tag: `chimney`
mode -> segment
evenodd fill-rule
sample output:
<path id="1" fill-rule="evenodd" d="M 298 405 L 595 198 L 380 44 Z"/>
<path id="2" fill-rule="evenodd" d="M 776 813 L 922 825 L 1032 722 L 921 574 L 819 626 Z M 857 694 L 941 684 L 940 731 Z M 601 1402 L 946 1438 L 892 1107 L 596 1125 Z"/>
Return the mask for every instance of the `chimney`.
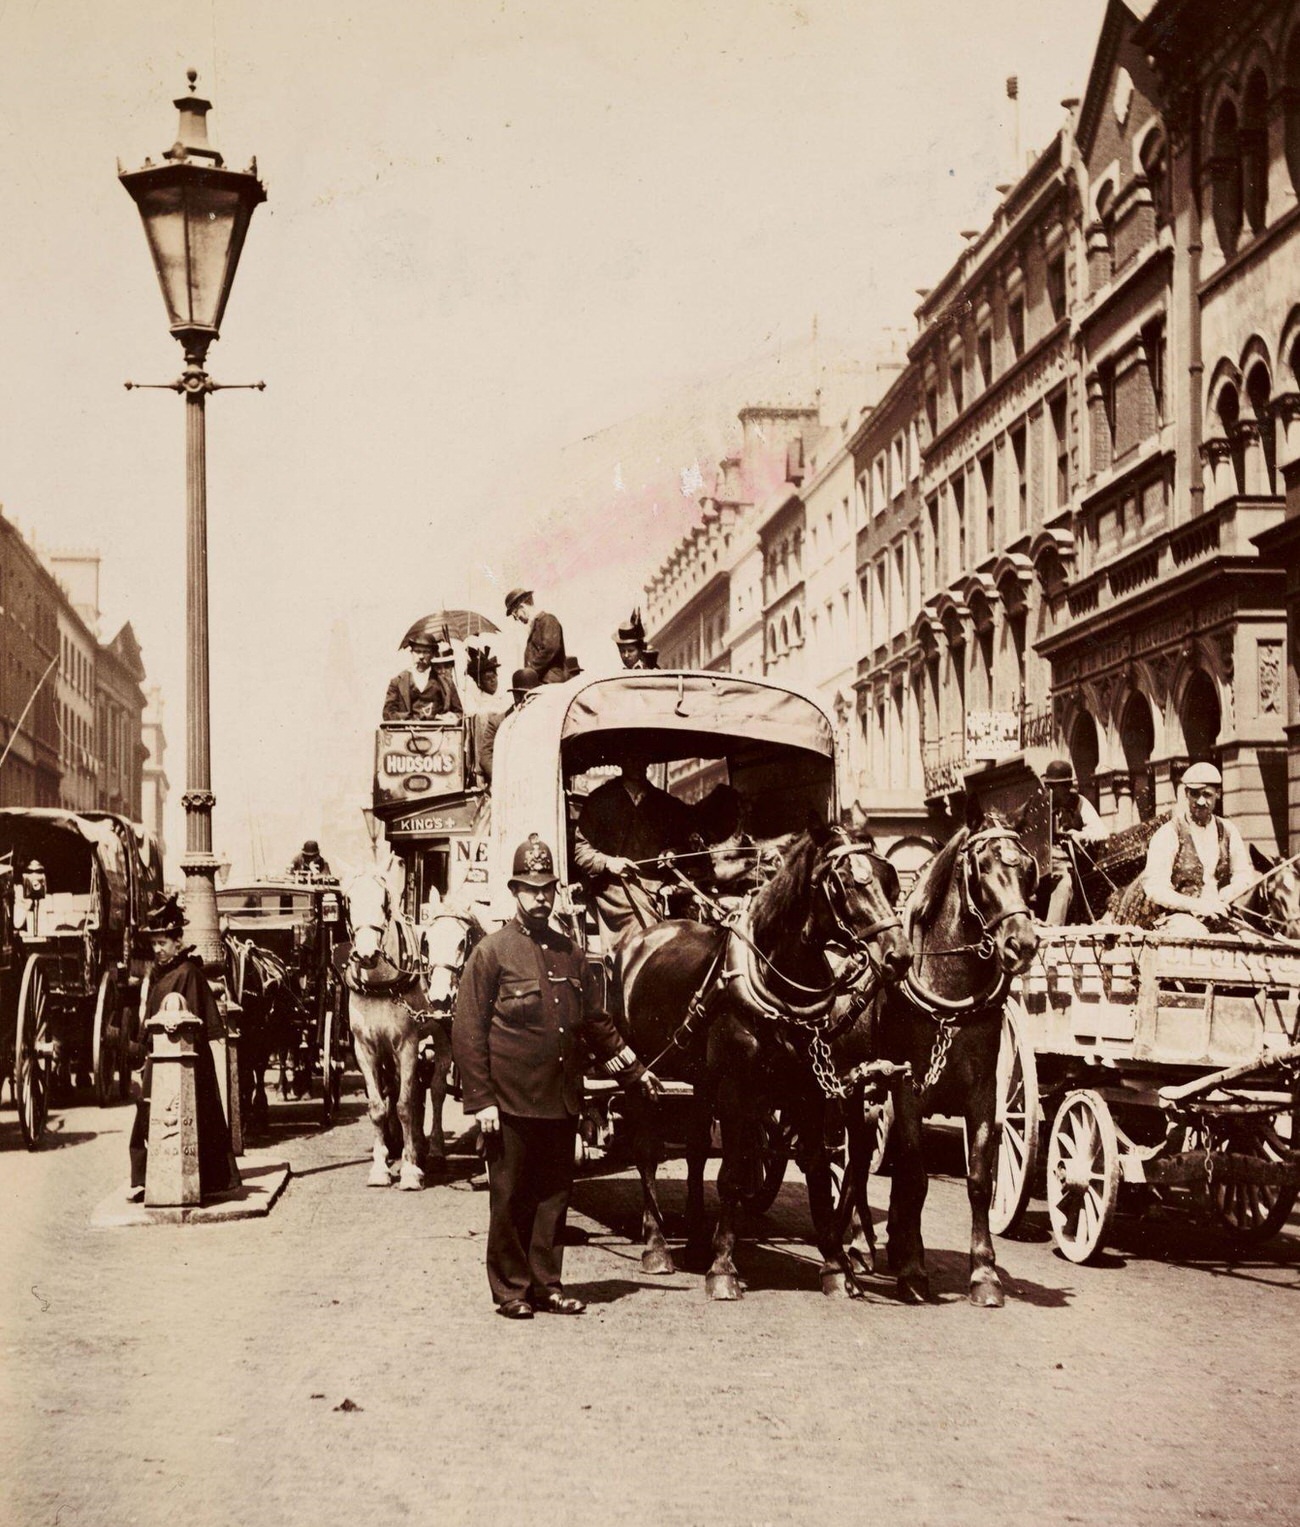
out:
<path id="1" fill-rule="evenodd" d="M 96 551 L 75 552 L 62 551 L 49 554 L 47 560 L 53 574 L 64 587 L 74 608 L 94 636 L 98 637 L 100 616 L 99 595 L 100 554 Z"/>

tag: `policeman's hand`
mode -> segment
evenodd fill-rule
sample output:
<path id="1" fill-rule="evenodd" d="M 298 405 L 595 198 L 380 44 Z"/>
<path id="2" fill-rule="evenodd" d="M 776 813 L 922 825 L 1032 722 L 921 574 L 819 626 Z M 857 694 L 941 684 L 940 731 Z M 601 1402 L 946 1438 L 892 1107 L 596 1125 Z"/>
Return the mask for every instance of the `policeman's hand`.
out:
<path id="1" fill-rule="evenodd" d="M 653 1101 L 663 1095 L 663 1085 L 659 1078 L 650 1070 L 646 1070 L 637 1081 L 635 1085 L 643 1097 L 648 1101 Z"/>
<path id="2" fill-rule="evenodd" d="M 499 1111 L 496 1105 L 489 1105 L 476 1113 L 475 1117 L 484 1137 L 495 1135 L 500 1131 L 500 1118 Z"/>

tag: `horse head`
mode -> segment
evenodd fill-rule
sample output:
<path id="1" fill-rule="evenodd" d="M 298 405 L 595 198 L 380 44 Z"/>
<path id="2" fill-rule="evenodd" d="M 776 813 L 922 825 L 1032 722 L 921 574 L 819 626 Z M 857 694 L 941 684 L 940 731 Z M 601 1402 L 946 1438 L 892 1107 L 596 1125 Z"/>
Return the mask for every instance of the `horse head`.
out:
<path id="1" fill-rule="evenodd" d="M 1006 975 L 1019 975 L 1027 969 L 1037 950 L 1039 938 L 1029 904 L 1038 885 L 1038 864 L 1021 840 L 1018 819 L 1006 817 L 995 811 L 986 812 L 973 797 L 968 810 L 966 835 L 959 845 L 959 870 L 965 911 L 982 933 L 981 945 L 994 954 Z"/>
<path id="2" fill-rule="evenodd" d="M 881 975 L 886 982 L 896 982 L 904 976 L 912 963 L 912 950 L 896 909 L 900 884 L 895 867 L 879 853 L 871 835 L 856 835 L 843 827 L 821 828 L 814 826 L 810 831 L 816 852 L 811 874 L 812 899 L 804 931 L 806 941 L 851 955 L 861 952 L 872 940 L 879 946 Z"/>
<path id="3" fill-rule="evenodd" d="M 1300 940 L 1300 864 L 1293 860 L 1274 859 L 1262 853 L 1253 844 L 1250 850 L 1253 867 L 1262 875 L 1258 888 L 1258 910 L 1270 925 L 1286 939 Z"/>
<path id="4" fill-rule="evenodd" d="M 379 961 L 388 929 L 392 920 L 392 895 L 387 880 L 376 871 L 367 871 L 358 875 L 348 883 L 343 892 L 352 944 L 351 960 L 362 969 L 373 970 Z"/>
<path id="5" fill-rule="evenodd" d="M 443 906 L 431 920 L 421 925 L 420 938 L 425 994 L 430 1006 L 444 1014 L 450 1014 L 455 1004 L 460 978 L 470 951 L 483 930 L 472 914 Z"/>

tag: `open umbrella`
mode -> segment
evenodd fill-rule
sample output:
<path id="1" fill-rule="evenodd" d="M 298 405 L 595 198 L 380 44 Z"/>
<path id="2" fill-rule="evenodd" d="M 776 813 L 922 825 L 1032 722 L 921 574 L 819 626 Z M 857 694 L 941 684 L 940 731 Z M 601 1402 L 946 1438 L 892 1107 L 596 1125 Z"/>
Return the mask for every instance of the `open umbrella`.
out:
<path id="1" fill-rule="evenodd" d="M 445 634 L 450 639 L 464 642 L 471 637 L 498 632 L 499 628 L 493 621 L 473 610 L 449 609 L 433 613 L 418 620 L 411 626 L 400 645 L 405 647 L 418 640 L 435 640 Z"/>

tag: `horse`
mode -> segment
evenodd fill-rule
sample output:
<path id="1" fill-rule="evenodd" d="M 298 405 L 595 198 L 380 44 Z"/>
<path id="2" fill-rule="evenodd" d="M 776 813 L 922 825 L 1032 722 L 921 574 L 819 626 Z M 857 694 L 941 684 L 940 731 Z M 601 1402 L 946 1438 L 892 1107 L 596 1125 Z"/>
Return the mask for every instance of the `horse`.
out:
<path id="1" fill-rule="evenodd" d="M 446 1159 L 446 1143 L 443 1122 L 443 1112 L 452 1064 L 450 1033 L 459 981 L 469 954 L 485 931 L 475 913 L 444 902 L 419 926 L 418 934 L 425 998 L 433 1020 L 426 1039 L 420 1042 L 417 1078 L 421 1099 L 426 1089 L 432 1104 L 432 1129 L 425 1168 L 442 1167 Z"/>
<path id="2" fill-rule="evenodd" d="M 721 1123 L 722 1159 L 717 1185 L 720 1205 L 705 1285 L 710 1300 L 736 1300 L 744 1293 L 733 1257 L 741 1210 L 766 1198 L 764 1153 L 774 1109 L 793 1131 L 807 1183 L 815 1236 L 822 1255 L 822 1288 L 829 1295 L 859 1290 L 832 1205 L 832 1179 L 826 1139 L 827 1091 L 836 1092 L 834 1048 L 856 1038 L 865 1003 L 844 1018 L 834 1005 L 869 979 L 897 981 L 910 963 L 910 950 L 892 906 L 899 886 L 892 866 L 842 829 L 813 826 L 792 841 L 776 874 L 756 892 L 746 912 L 728 927 L 677 919 L 626 933 L 615 954 L 615 986 L 622 996 L 621 1024 L 637 1053 L 661 1076 L 695 1084 L 687 1142 L 689 1250 L 703 1248 L 703 1175 L 713 1117 Z M 629 1097 L 625 1103 L 633 1129 L 633 1149 L 642 1187 L 642 1267 L 650 1273 L 673 1272 L 655 1180 L 660 1145 L 653 1107 Z M 876 966 L 868 946 L 873 941 L 880 952 Z"/>
<path id="3" fill-rule="evenodd" d="M 223 934 L 224 959 L 227 988 L 239 1008 L 240 1054 L 239 1068 L 241 1116 L 250 1134 L 264 1133 L 269 1124 L 269 1109 L 264 1077 L 273 1060 L 279 1061 L 281 1096 L 286 1099 L 291 1095 L 287 1067 L 293 1036 L 290 1016 L 296 1002 L 286 965 L 274 954 L 230 933 Z"/>
<path id="4" fill-rule="evenodd" d="M 887 1225 L 889 1261 L 902 1301 L 921 1304 L 931 1297 L 920 1228 L 928 1183 L 923 1146 L 923 1117 L 934 1105 L 945 1102 L 965 1116 L 968 1140 L 967 1188 L 972 1218 L 969 1298 L 976 1306 L 999 1307 L 1005 1303 L 988 1224 L 998 1144 L 997 1072 L 1002 1010 L 1012 978 L 1027 969 L 1038 947 L 1038 936 L 1029 906 L 1037 884 L 1038 867 L 1019 837 L 1017 821 L 982 809 L 972 799 L 966 824 L 925 867 L 903 906 L 904 928 L 914 951 L 913 965 L 900 984 L 881 992 L 879 1016 L 880 1054 L 910 1070 L 891 1079 L 893 1110 L 893 1172 Z"/>
<path id="5" fill-rule="evenodd" d="M 422 1101 L 417 1072 L 421 1034 L 420 1011 L 407 998 L 418 997 L 421 980 L 419 941 L 413 925 L 394 909 L 389 882 L 377 871 L 368 871 L 350 880 L 344 892 L 351 943 L 336 950 L 341 976 L 349 992 L 349 1015 L 355 1055 L 365 1083 L 368 1114 L 375 1134 L 368 1187 L 390 1186 L 389 1156 L 400 1151 L 399 1188 L 418 1192 L 424 1186 Z"/>

